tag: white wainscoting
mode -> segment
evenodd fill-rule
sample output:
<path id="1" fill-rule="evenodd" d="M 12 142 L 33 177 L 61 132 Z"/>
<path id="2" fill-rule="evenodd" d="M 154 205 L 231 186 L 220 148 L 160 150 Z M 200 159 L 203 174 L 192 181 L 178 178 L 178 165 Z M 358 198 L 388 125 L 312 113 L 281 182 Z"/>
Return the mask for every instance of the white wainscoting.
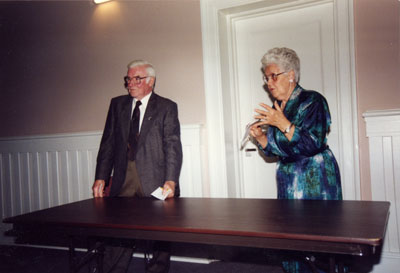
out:
<path id="1" fill-rule="evenodd" d="M 0 213 L 1 219 L 12 216 L 50 207 L 85 199 L 92 197 L 91 188 L 94 178 L 96 159 L 102 132 L 86 132 L 84 133 L 38 136 L 18 138 L 6 138 L 0 139 Z M 202 189 L 201 140 L 200 135 L 201 125 L 181 125 L 181 136 L 183 148 L 183 164 L 180 178 L 181 196 L 186 197 L 202 197 Z M 11 238 L 3 237 L 3 232 L 12 226 L 0 223 L 0 243 L 4 242 L 9 243 Z"/>
<path id="2" fill-rule="evenodd" d="M 369 140 L 370 164 L 372 199 L 375 201 L 389 201 L 391 204 L 389 221 L 387 230 L 380 264 L 375 266 L 373 272 L 376 273 L 399 272 L 400 264 L 400 227 L 399 223 L 400 219 L 400 108 L 393 110 L 369 111 L 363 114 L 366 124 L 367 136 Z"/>

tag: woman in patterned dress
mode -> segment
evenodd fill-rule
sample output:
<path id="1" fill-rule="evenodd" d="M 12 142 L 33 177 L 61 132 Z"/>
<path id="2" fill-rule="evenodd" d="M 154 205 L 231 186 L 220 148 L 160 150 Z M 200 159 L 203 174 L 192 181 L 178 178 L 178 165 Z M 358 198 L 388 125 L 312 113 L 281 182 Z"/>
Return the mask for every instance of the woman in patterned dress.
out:
<path id="1" fill-rule="evenodd" d="M 295 51 L 287 48 L 273 48 L 266 53 L 261 60 L 264 74 L 264 80 L 270 94 L 275 100 L 272 107 L 260 102 L 261 109 L 256 109 L 258 122 L 251 127 L 250 135 L 257 141 L 258 148 L 268 156 L 278 156 L 279 160 L 276 173 L 278 199 L 307 199 L 330 200 L 342 200 L 342 193 L 340 175 L 337 162 L 332 152 L 327 145 L 327 136 L 331 122 L 330 113 L 326 99 L 318 92 L 303 89 L 298 83 L 300 76 L 300 61 Z M 286 272 L 312 272 L 306 263 L 290 261 L 282 263 Z M 259 126 L 268 125 L 268 129 L 265 134 Z"/>

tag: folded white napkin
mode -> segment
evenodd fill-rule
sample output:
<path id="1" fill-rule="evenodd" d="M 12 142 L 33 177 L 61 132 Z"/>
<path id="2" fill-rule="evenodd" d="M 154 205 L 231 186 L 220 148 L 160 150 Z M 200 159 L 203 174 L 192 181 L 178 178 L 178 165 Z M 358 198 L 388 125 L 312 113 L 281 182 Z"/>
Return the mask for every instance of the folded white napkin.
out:
<path id="1" fill-rule="evenodd" d="M 163 188 L 162 187 L 158 187 L 156 190 L 151 193 L 151 195 L 158 199 L 163 200 L 165 200 L 167 196 L 168 196 L 171 191 L 169 188 L 164 195 L 162 194 L 163 190 Z"/>

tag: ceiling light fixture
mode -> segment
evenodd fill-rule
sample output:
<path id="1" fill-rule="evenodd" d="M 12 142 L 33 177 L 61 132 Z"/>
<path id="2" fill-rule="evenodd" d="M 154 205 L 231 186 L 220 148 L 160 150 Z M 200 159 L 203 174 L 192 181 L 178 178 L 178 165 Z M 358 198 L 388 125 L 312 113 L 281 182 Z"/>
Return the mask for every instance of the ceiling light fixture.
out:
<path id="1" fill-rule="evenodd" d="M 112 0 L 94 0 L 92 1 L 96 4 L 99 4 L 111 1 Z"/>

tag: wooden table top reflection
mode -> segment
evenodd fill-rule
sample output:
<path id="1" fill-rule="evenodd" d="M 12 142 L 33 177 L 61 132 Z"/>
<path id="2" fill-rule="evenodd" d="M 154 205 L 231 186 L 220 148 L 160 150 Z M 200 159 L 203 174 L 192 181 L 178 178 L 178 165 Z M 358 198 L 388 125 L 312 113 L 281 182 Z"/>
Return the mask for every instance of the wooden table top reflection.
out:
<path id="1" fill-rule="evenodd" d="M 254 247 L 263 248 L 365 256 L 373 254 L 382 245 L 388 219 L 390 206 L 389 202 L 365 201 L 335 201 L 256 199 L 214 198 L 179 198 L 162 201 L 151 198 L 107 198 L 89 199 L 4 219 L 4 223 L 12 223 L 15 229 L 20 231 L 29 230 L 51 234 L 59 232 L 72 235 L 95 236 L 166 241 Z"/>

